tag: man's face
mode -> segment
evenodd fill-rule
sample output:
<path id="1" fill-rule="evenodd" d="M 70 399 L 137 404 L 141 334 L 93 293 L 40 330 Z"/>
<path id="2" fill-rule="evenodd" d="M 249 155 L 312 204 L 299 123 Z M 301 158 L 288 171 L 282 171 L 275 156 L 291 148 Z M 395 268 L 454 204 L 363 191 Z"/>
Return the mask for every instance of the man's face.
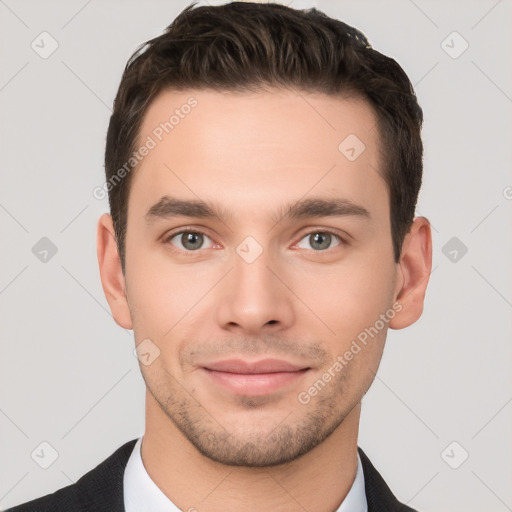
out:
<path id="1" fill-rule="evenodd" d="M 319 444 L 343 422 L 369 388 L 380 361 L 388 325 L 380 320 L 392 307 L 397 295 L 399 266 L 394 262 L 389 215 L 389 198 L 383 178 L 376 119 L 366 101 L 274 89 L 257 93 L 222 93 L 211 91 L 165 91 L 155 99 L 144 118 L 139 140 L 156 142 L 134 174 L 129 197 L 126 245 L 126 294 L 137 345 L 148 338 L 161 352 L 150 365 L 140 365 L 148 390 L 149 406 L 162 411 L 201 453 L 226 464 L 261 466 L 291 461 Z M 184 215 L 169 215 L 175 209 L 165 206 L 164 196 L 181 201 L 203 201 L 220 216 L 205 216 L 189 209 Z M 339 201 L 337 215 L 297 208 L 285 215 L 290 204 L 312 200 Z M 160 126 L 179 108 L 179 120 L 167 134 Z M 361 349 L 348 361 L 344 356 L 356 340 Z M 198 103 L 192 108 L 182 108 L 192 96 Z M 360 342 L 362 331 L 367 333 L 367 344 Z"/>

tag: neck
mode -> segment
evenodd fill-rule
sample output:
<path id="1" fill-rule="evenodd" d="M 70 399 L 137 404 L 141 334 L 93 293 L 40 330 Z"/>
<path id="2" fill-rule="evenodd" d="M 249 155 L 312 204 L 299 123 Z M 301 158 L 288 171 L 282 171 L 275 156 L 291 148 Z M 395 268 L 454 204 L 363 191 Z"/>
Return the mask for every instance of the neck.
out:
<path id="1" fill-rule="evenodd" d="M 143 463 L 150 477 L 165 495 L 183 511 L 227 512 L 249 510 L 271 510 L 275 511 L 304 510 L 314 510 L 320 512 L 331 512 L 339 507 L 353 484 L 357 469 L 357 437 L 360 413 L 360 404 L 353 408 L 341 424 L 325 441 L 309 452 L 295 460 L 285 464 L 267 467 L 240 467 L 221 464 L 202 455 L 176 427 L 160 408 L 150 393 L 146 393 L 146 427 L 141 450 Z"/>

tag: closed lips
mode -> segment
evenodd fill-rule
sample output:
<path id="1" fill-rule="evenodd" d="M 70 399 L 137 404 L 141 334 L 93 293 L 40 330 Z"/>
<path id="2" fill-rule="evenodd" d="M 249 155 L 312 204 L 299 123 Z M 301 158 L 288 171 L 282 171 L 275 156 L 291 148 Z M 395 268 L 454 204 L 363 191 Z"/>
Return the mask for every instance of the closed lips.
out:
<path id="1" fill-rule="evenodd" d="M 213 371 L 240 374 L 262 374 L 286 372 L 296 372 L 309 369 L 308 367 L 295 365 L 284 360 L 268 359 L 255 362 L 246 361 L 239 359 L 230 359 L 206 364 L 203 368 Z"/>

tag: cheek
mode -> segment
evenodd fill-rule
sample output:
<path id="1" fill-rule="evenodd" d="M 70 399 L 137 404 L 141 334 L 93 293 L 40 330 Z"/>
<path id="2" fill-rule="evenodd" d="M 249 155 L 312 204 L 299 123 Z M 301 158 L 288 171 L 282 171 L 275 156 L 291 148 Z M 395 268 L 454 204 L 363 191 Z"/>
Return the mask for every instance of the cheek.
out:
<path id="1" fill-rule="evenodd" d="M 180 304 L 184 301 L 183 293 L 186 289 L 181 281 L 179 272 L 170 273 L 155 256 L 155 251 L 145 250 L 135 244 L 131 244 L 127 239 L 127 253 L 131 256 L 127 259 L 126 274 L 128 302 L 132 316 L 133 326 L 137 341 L 144 338 L 157 339 L 162 337 L 177 321 L 176 317 L 181 310 Z"/>
<path id="2" fill-rule="evenodd" d="M 311 319 L 305 321 L 323 324 L 325 328 L 326 339 L 332 338 L 340 342 L 344 340 L 351 339 L 364 329 L 373 325 L 381 313 L 385 313 L 390 306 L 394 284 L 394 267 L 381 259 L 377 260 L 368 259 L 353 265 L 343 263 L 335 267 L 322 269 L 318 267 L 308 272 L 300 272 L 301 279 L 294 278 L 296 283 L 293 288 L 309 309 L 305 318 Z"/>
<path id="3" fill-rule="evenodd" d="M 205 315 L 201 310 L 201 300 L 212 288 L 223 272 L 223 268 L 197 264 L 171 264 L 164 251 L 138 246 L 134 244 L 130 248 L 130 261 L 127 260 L 126 276 L 128 285 L 128 300 L 132 316 L 134 333 L 137 341 L 146 338 L 153 340 L 164 352 L 168 352 L 172 341 L 192 325 L 199 326 Z"/>
<path id="4" fill-rule="evenodd" d="M 130 281 L 129 298 L 129 305 L 132 313 L 133 327 L 137 340 L 142 338 L 159 339 L 171 336 L 175 327 L 190 307 L 183 286 L 168 276 L 161 276 L 157 280 L 153 274 L 146 279 L 141 275 Z"/>

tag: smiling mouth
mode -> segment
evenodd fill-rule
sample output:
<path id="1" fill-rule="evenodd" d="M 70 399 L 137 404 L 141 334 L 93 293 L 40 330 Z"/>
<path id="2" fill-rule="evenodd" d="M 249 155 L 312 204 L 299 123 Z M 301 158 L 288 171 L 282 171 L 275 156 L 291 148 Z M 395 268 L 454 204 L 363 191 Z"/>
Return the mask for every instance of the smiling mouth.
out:
<path id="1" fill-rule="evenodd" d="M 249 362 L 238 359 L 232 359 L 208 364 L 200 368 L 212 382 L 238 395 L 253 396 L 261 396 L 273 393 L 284 387 L 295 383 L 305 375 L 311 368 L 292 364 L 286 361 L 270 359 L 254 362 Z"/>

